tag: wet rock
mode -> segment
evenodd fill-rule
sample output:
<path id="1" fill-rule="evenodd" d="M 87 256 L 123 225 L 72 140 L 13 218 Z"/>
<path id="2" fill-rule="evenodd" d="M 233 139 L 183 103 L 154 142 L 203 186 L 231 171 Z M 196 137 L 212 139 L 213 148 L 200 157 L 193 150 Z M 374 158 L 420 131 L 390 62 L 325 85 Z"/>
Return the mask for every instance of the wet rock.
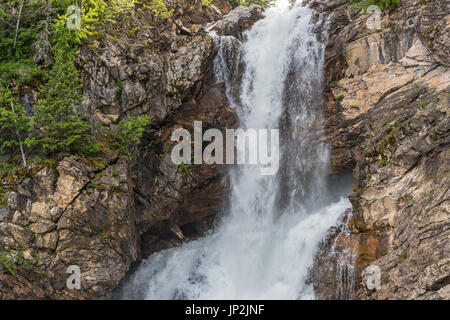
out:
<path id="1" fill-rule="evenodd" d="M 233 36 L 242 40 L 243 32 L 249 29 L 253 24 L 264 16 L 264 9 L 257 5 L 252 5 L 249 7 L 239 6 L 234 9 L 221 20 L 214 24 L 212 30 L 217 32 L 218 35 Z"/>
<path id="2" fill-rule="evenodd" d="M 198 36 L 193 38 L 189 45 L 178 49 L 177 54 L 172 57 L 169 61 L 169 64 L 167 72 L 167 80 L 168 86 L 166 90 L 170 93 L 175 95 L 180 92 L 184 92 L 188 88 L 192 87 L 201 77 L 204 70 L 204 65 L 213 50 L 213 42 L 211 37 L 207 36 Z"/>
<path id="3" fill-rule="evenodd" d="M 325 239 L 320 245 L 319 254 L 315 257 L 313 266 L 310 276 L 310 282 L 312 282 L 316 295 L 317 299 L 334 300 L 338 299 L 342 300 L 351 298 L 355 290 L 356 285 L 355 280 L 356 272 L 355 261 L 358 256 L 358 237 L 352 233 L 351 223 L 353 218 L 350 210 L 341 218 L 336 227 L 330 229 Z"/>

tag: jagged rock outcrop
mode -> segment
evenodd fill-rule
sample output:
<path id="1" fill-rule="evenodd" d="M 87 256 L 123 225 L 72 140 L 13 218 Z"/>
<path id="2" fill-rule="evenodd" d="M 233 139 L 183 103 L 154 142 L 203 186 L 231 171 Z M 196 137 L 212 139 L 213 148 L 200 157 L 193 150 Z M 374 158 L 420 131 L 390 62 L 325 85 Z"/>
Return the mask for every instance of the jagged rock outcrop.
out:
<path id="1" fill-rule="evenodd" d="M 202 165 L 178 168 L 170 159 L 171 146 L 170 135 L 175 128 L 183 127 L 192 131 L 193 121 L 202 121 L 204 130 L 211 128 L 231 128 L 237 126 L 237 119 L 226 98 L 224 84 L 215 82 L 212 71 L 213 60 L 217 52 L 213 39 L 205 32 L 208 23 L 219 20 L 231 10 L 229 3 L 222 0 L 213 1 L 209 6 L 203 6 L 201 1 L 169 1 L 168 8 L 174 10 L 173 16 L 161 25 L 149 25 L 144 14 L 138 10 L 131 14 L 130 18 L 113 25 L 105 25 L 77 54 L 77 63 L 84 86 L 83 91 L 86 109 L 80 111 L 90 116 L 89 122 L 112 127 L 129 115 L 150 115 L 152 120 L 145 132 L 141 143 L 132 153 L 131 157 L 119 156 L 111 147 L 107 137 L 99 130 L 95 133 L 103 151 L 99 159 L 86 159 L 67 157 L 54 164 L 33 165 L 10 177 L 10 181 L 3 181 L 8 199 L 6 206 L 0 209 L 0 299 L 107 299 L 136 261 L 157 250 L 180 244 L 183 239 L 198 236 L 199 232 L 210 226 L 208 217 L 218 212 L 224 204 L 228 188 L 221 166 Z M 67 269 L 71 264 L 81 267 L 81 290 L 71 290 L 66 287 Z M 244 26 L 226 25 L 235 30 L 244 30 L 250 26 L 246 17 L 233 22 Z M 34 102 L 28 98 L 31 110 Z"/>
<path id="2" fill-rule="evenodd" d="M 127 158 L 121 157 L 106 165 L 101 164 L 95 165 L 82 159 L 66 158 L 59 163 L 56 168 L 49 165 L 39 165 L 30 167 L 12 182 L 13 190 L 8 193 L 8 205 L 6 210 L 12 213 L 0 223 L 0 237 L 2 244 L 0 283 L 0 299 L 22 298 L 31 299 L 43 299 L 48 298 L 65 299 L 99 297 L 106 296 L 117 284 L 127 271 L 131 262 L 137 258 L 139 249 L 135 221 L 135 212 L 131 187 L 130 164 Z M 66 287 L 67 269 L 69 265 L 77 265 L 81 268 L 83 283 L 83 290 L 70 290 Z"/>
<path id="3" fill-rule="evenodd" d="M 248 30 L 255 22 L 263 17 L 264 11 L 259 5 L 253 5 L 247 8 L 242 6 L 237 7 L 221 20 L 214 24 L 212 30 L 217 32 L 220 36 L 233 36 L 238 39 L 242 39 L 242 35 L 244 31 Z"/>
<path id="4" fill-rule="evenodd" d="M 332 149 L 332 166 L 335 173 L 353 170 L 355 180 L 354 193 L 350 198 L 353 205 L 353 213 L 349 221 L 350 233 L 336 232 L 317 258 L 315 268 L 323 268 L 328 263 L 336 265 L 335 261 L 327 260 L 334 242 L 342 244 L 332 249 L 338 252 L 349 251 L 355 256 L 353 280 L 356 289 L 344 296 L 339 296 L 339 291 L 323 287 L 339 288 L 337 276 L 325 279 L 316 274 L 315 285 L 319 298 L 387 299 L 450 299 L 450 233 L 449 189 L 449 96 L 450 76 L 449 63 L 450 5 L 449 1 L 435 1 L 426 4 L 421 1 L 402 1 L 400 5 L 383 13 L 380 30 L 367 29 L 366 22 L 369 16 L 353 12 L 346 1 L 315 1 L 313 6 L 332 21 L 329 30 L 330 37 L 326 52 L 327 135 Z M 370 273 L 363 271 L 371 264 L 380 267 L 381 280 L 379 290 L 368 290 L 367 282 Z M 328 281 L 329 286 L 323 285 L 322 281 Z"/>

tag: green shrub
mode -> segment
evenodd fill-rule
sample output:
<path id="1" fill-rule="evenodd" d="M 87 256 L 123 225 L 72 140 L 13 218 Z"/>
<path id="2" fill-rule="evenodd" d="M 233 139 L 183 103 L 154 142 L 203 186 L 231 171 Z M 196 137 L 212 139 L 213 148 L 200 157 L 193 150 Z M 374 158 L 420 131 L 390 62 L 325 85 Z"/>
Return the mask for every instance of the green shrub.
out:
<path id="1" fill-rule="evenodd" d="M 335 102 L 339 103 L 340 102 L 345 98 L 343 97 L 345 96 L 341 95 L 335 98 Z"/>
<path id="2" fill-rule="evenodd" d="M 19 248 L 18 250 L 4 251 L 0 252 L 0 264 L 9 271 L 9 273 L 15 277 L 16 276 L 15 271 L 18 269 L 32 269 L 34 264 L 38 259 L 33 257 L 30 259 L 25 258 L 23 252 L 24 248 Z"/>
<path id="3" fill-rule="evenodd" d="M 151 0 L 150 2 L 138 1 L 138 2 L 142 7 L 142 8 L 146 9 L 150 11 L 152 15 L 152 23 L 154 24 L 158 24 L 163 21 L 169 18 L 173 15 L 173 10 L 169 10 L 163 0 Z M 209 1 L 208 4 L 213 1 L 205 0 L 201 2 L 205 5 L 205 1 Z"/>
<path id="4" fill-rule="evenodd" d="M 41 76 L 42 72 L 28 59 L 21 59 L 14 61 L 7 61 L 0 64 L 0 79 L 5 81 L 10 82 L 14 81 L 25 85 L 30 84 L 33 79 Z"/>
<path id="5" fill-rule="evenodd" d="M 45 83 L 41 89 L 41 97 L 36 104 L 35 127 L 32 138 L 27 140 L 28 145 L 34 145 L 47 154 L 62 152 L 71 154 L 76 153 L 82 155 L 92 155 L 99 151 L 99 146 L 93 143 L 91 132 L 92 126 L 87 122 L 83 112 L 82 97 L 80 93 L 82 86 L 75 64 L 75 57 L 77 49 L 84 39 L 97 33 L 96 29 L 100 23 L 112 21 L 115 16 L 134 7 L 135 0 L 84 0 L 82 10 L 81 29 L 70 29 L 66 26 L 69 15 L 65 10 L 74 1 L 55 0 L 56 10 L 61 14 L 55 21 L 52 28 L 52 36 L 50 40 L 52 47 L 54 62 L 51 69 L 44 76 Z"/>
<path id="6" fill-rule="evenodd" d="M 10 175 L 15 175 L 17 169 L 16 165 L 10 163 L 4 162 L 0 162 L 0 179 L 2 179 L 9 176 Z M 0 185 L 0 196 L 2 193 L 2 188 Z"/>
<path id="7" fill-rule="evenodd" d="M 99 190 L 100 192 L 105 190 L 105 186 L 101 183 L 100 184 L 96 184 L 92 182 L 90 182 L 87 186 L 87 188 L 91 188 Z"/>
<path id="8" fill-rule="evenodd" d="M 118 88 L 116 89 L 115 94 L 114 101 L 120 101 L 122 94 L 123 88 L 123 84 L 121 80 L 116 80 L 115 82 Z"/>
<path id="9" fill-rule="evenodd" d="M 382 10 L 386 9 L 390 7 L 394 7 L 399 4 L 402 0 L 349 0 L 351 1 L 349 2 L 354 4 L 354 8 L 359 9 L 363 9 L 365 12 L 369 6 L 374 5 L 378 6 Z"/>
<path id="10" fill-rule="evenodd" d="M 268 8 L 274 4 L 274 0 L 227 0 L 227 2 L 229 2 L 233 8 L 237 7 L 241 5 L 247 7 L 248 7 L 254 4 L 258 5 L 264 8 Z M 209 5 L 214 0 L 203 0 L 203 5 Z"/>
<path id="11" fill-rule="evenodd" d="M 134 117 L 130 116 L 126 119 L 121 121 L 118 125 L 117 131 L 113 133 L 114 141 L 112 146 L 121 153 L 130 154 L 131 148 L 139 143 L 144 132 L 145 128 L 150 122 L 150 117 L 146 116 L 140 116 Z"/>
<path id="12" fill-rule="evenodd" d="M 192 164 L 187 164 L 183 162 L 182 162 L 178 165 L 177 169 L 177 173 L 178 172 L 186 176 L 192 176 Z"/>
<path id="13" fill-rule="evenodd" d="M 202 0 L 202 6 L 210 6 L 210 4 L 215 0 Z"/>
<path id="14" fill-rule="evenodd" d="M 254 4 L 258 5 L 264 8 L 267 8 L 274 4 L 274 0 L 241 0 L 239 1 L 240 5 L 242 5 L 248 7 Z"/>
<path id="15" fill-rule="evenodd" d="M 1 85 L 0 100 L 0 152 L 15 152 L 21 136 L 27 146 L 46 156 L 59 152 L 71 154 L 90 155 L 97 153 L 100 147 L 93 141 L 92 126 L 87 122 L 81 95 L 82 84 L 75 65 L 76 52 L 84 40 L 91 36 L 96 36 L 99 25 L 113 21 L 117 16 L 133 9 L 138 0 L 82 0 L 81 28 L 72 30 L 66 27 L 69 15 L 66 11 L 69 6 L 80 2 L 73 0 L 12 0 L 6 2 L 0 0 L 0 81 Z M 139 142 L 143 132 L 143 128 L 149 121 L 147 117 L 129 118 L 120 124 L 115 135 L 115 146 L 122 152 L 128 152 L 132 145 Z M 26 117 L 20 105 L 16 103 L 12 93 L 6 88 L 15 88 L 13 93 L 22 91 L 22 85 L 31 85 L 39 91 L 34 117 Z M 162 0 L 145 1 L 145 5 L 152 13 L 152 17 L 156 22 L 166 19 L 172 15 Z M 115 99 L 120 100 L 122 86 L 119 82 Z M 20 22 L 17 31 L 15 27 L 18 20 Z M 38 69 L 36 62 L 41 64 Z"/>
<path id="16" fill-rule="evenodd" d="M 5 207 L 7 204 L 8 199 L 8 195 L 7 190 L 0 185 L 0 207 Z"/>
<path id="17" fill-rule="evenodd" d="M 100 231 L 98 234 L 99 237 L 105 240 L 109 239 L 112 236 L 106 231 Z"/>

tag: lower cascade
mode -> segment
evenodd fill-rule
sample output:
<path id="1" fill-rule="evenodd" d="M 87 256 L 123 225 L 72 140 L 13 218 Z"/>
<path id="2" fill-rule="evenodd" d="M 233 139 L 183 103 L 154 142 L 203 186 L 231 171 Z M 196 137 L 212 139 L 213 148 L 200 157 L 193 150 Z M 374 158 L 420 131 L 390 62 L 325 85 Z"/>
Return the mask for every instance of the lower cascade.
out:
<path id="1" fill-rule="evenodd" d="M 322 78 L 324 45 L 318 38 L 318 33 L 313 20 L 314 11 L 299 4 L 292 6 L 288 0 L 282 0 L 266 11 L 265 16 L 246 32 L 238 57 L 242 60 L 243 76 L 239 82 L 229 81 L 231 72 L 236 72 L 235 68 L 226 65 L 228 51 L 221 47 L 216 61 L 216 78 L 226 82 L 230 101 L 237 111 L 241 128 L 270 129 L 280 128 L 280 161 L 278 174 L 263 176 L 256 165 L 231 166 L 229 171 L 231 187 L 229 203 L 217 227 L 206 236 L 178 247 L 155 253 L 143 262 L 121 289 L 121 299 L 314 299 L 314 290 L 308 280 L 315 253 L 329 228 L 338 222 L 339 217 L 351 206 L 346 197 L 352 188 L 348 183 L 331 183 L 328 177 L 329 152 L 323 131 L 323 121 Z M 228 44 L 230 39 L 213 35 L 220 44 L 221 39 Z"/>

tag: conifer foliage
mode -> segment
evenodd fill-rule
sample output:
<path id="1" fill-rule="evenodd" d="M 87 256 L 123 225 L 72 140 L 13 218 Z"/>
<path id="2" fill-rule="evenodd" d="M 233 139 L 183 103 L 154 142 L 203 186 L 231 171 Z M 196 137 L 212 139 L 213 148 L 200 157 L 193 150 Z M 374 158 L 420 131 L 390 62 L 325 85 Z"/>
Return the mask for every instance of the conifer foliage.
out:
<path id="1" fill-rule="evenodd" d="M 92 143 L 92 136 L 90 133 L 91 125 L 87 123 L 82 115 L 82 109 L 86 107 L 82 105 L 81 91 L 82 87 L 77 70 L 74 64 L 75 56 L 75 49 L 73 45 L 73 40 L 72 31 L 57 24 L 55 34 L 55 43 L 53 46 L 54 63 L 51 69 L 45 77 L 46 81 L 41 90 L 42 97 L 37 103 L 35 117 L 35 130 L 32 139 L 27 140 L 30 145 L 38 145 L 45 153 L 53 153 L 58 152 L 88 154 L 98 151 L 98 146 Z"/>
<path id="2" fill-rule="evenodd" d="M 95 142 L 95 133 L 99 129 L 89 122 L 87 106 L 83 105 L 82 83 L 75 64 L 78 49 L 89 38 L 97 35 L 98 27 L 105 23 L 115 23 L 115 19 L 131 10 L 135 10 L 135 5 L 139 3 L 154 16 L 155 23 L 160 23 L 171 16 L 172 11 L 168 10 L 163 0 L 0 0 L 0 154 L 12 155 L 13 163 L 17 164 L 15 154 L 20 153 L 25 166 L 27 156 L 31 154 L 48 157 L 70 154 L 90 156 L 98 152 L 100 148 Z M 129 150 L 140 141 L 144 128 L 149 122 L 149 117 L 130 117 L 124 120 L 113 130 L 114 146 L 119 152 L 129 154 Z M 70 14 L 67 9 L 73 5 L 79 5 L 81 14 L 81 27 L 75 29 L 66 27 Z M 35 92 L 37 97 L 36 105 L 25 114 L 19 101 L 26 92 Z"/>
<path id="3" fill-rule="evenodd" d="M 0 153 L 16 153 L 20 148 L 20 150 L 24 165 L 26 165 L 26 159 L 23 148 L 23 139 L 27 136 L 32 124 L 32 119 L 24 114 L 21 104 L 15 103 L 10 90 L 3 84 L 0 88 Z"/>

